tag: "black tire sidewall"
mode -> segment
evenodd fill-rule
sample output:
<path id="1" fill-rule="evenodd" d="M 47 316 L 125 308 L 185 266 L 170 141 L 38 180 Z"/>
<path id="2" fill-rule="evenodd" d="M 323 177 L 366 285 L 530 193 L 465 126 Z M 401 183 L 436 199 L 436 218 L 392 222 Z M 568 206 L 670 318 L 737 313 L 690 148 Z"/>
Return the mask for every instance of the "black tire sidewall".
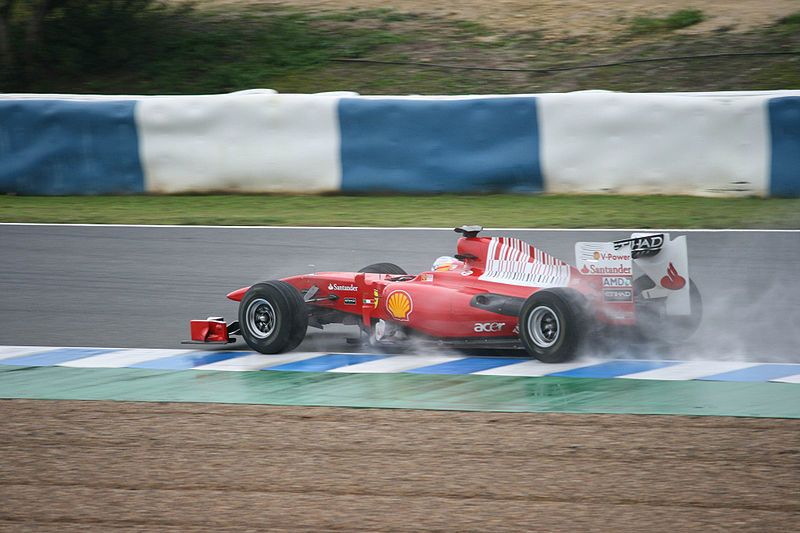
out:
<path id="1" fill-rule="evenodd" d="M 290 305 L 290 310 L 293 327 L 286 345 L 281 351 L 289 351 L 294 349 L 302 342 L 305 337 L 308 326 L 309 314 L 307 306 L 301 294 L 294 286 L 287 282 L 281 281 L 275 281 L 275 286 L 284 293 Z"/>
<path id="2" fill-rule="evenodd" d="M 247 344 L 256 351 L 267 354 L 278 353 L 287 349 L 295 329 L 294 319 L 296 314 L 294 307 L 283 290 L 276 284 L 280 282 L 268 281 L 253 285 L 245 294 L 240 303 L 239 310 L 239 322 L 242 336 Z M 270 303 L 275 313 L 275 328 L 269 336 L 261 338 L 255 335 L 250 329 L 247 317 L 247 309 L 255 299 L 263 299 Z"/>
<path id="3" fill-rule="evenodd" d="M 583 318 L 580 306 L 576 296 L 571 294 L 566 290 L 545 289 L 538 291 L 529 297 L 523 305 L 519 315 L 519 332 L 522 343 L 528 353 L 543 362 L 550 363 L 559 363 L 567 361 L 574 357 L 580 341 Z M 559 330 L 556 342 L 552 345 L 546 348 L 538 346 L 533 340 L 528 327 L 530 315 L 540 306 L 546 306 L 555 314 L 559 322 Z"/>

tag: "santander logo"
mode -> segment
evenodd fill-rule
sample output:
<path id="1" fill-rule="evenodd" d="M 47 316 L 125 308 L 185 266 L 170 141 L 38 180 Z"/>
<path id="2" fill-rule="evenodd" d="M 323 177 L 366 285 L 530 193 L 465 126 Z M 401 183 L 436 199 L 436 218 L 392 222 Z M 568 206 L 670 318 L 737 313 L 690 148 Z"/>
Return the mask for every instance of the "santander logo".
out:
<path id="1" fill-rule="evenodd" d="M 679 275 L 676 269 L 671 262 L 667 270 L 667 275 L 662 278 L 660 282 L 661 286 L 669 290 L 680 290 L 685 286 L 686 282 L 685 278 Z"/>

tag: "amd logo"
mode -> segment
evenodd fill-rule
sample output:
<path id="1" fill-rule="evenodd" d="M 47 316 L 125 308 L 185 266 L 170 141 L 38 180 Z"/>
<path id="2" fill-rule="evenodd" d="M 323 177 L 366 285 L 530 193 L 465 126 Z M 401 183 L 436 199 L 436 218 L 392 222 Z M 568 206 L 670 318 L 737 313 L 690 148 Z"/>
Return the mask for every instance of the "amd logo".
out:
<path id="1" fill-rule="evenodd" d="M 632 287 L 632 278 L 628 276 L 621 276 L 619 277 L 602 277 L 602 284 L 604 288 Z"/>

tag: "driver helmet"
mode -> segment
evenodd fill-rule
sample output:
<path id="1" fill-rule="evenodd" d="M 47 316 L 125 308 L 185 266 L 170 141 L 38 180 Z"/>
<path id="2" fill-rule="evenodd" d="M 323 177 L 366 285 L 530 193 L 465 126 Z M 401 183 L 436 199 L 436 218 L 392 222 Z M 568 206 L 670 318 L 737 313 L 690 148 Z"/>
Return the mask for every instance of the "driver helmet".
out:
<path id="1" fill-rule="evenodd" d="M 434 262 L 432 266 L 432 271 L 443 271 L 454 270 L 463 264 L 454 257 L 448 256 L 439 256 Z"/>

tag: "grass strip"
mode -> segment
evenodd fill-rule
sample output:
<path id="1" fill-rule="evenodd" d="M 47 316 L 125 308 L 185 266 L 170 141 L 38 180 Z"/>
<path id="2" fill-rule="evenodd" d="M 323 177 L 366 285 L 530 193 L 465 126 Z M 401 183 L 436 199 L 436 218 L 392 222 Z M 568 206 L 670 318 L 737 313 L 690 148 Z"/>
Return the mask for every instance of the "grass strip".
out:
<path id="1" fill-rule="evenodd" d="M 712 198 L 669 196 L 626 196 L 496 195 L 372 196 L 222 195 L 58 197 L 21 196 L 0 196 L 0 222 L 29 223 L 161 224 L 197 225 L 439 227 L 479 224 L 489 227 L 551 228 L 731 228 L 800 229 L 800 199 Z"/>
<path id="2" fill-rule="evenodd" d="M 701 10 L 693 9 L 682 9 L 674 12 L 668 16 L 660 18 L 656 17 L 648 17 L 638 16 L 633 19 L 630 26 L 631 33 L 636 34 L 642 34 L 663 31 L 670 31 L 685 28 L 699 23 L 703 21 L 705 17 Z"/>

